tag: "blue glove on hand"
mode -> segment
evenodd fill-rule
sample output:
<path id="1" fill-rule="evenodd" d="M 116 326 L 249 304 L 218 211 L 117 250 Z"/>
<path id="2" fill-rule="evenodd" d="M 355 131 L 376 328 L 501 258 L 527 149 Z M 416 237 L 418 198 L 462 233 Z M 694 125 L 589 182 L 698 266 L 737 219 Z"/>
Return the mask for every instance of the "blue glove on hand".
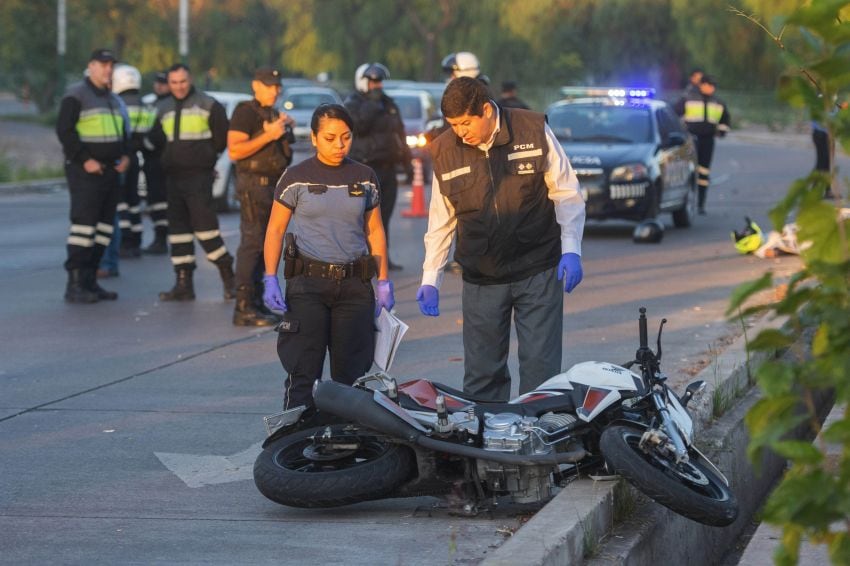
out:
<path id="1" fill-rule="evenodd" d="M 559 280 L 565 280 L 565 284 L 564 288 L 565 292 L 569 293 L 580 284 L 583 277 L 583 273 L 580 255 L 573 253 L 566 253 L 561 256 L 557 270 Z"/>
<path id="2" fill-rule="evenodd" d="M 435 286 L 429 285 L 422 285 L 417 292 L 416 298 L 423 315 L 430 316 L 439 316 L 439 291 Z"/>
<path id="3" fill-rule="evenodd" d="M 277 276 L 275 275 L 264 275 L 263 280 L 264 287 L 263 300 L 264 304 L 271 310 L 276 312 L 283 313 L 287 312 L 287 306 L 284 300 Z"/>
<path id="4" fill-rule="evenodd" d="M 394 297 L 393 284 L 391 280 L 378 280 L 376 287 L 376 305 L 375 316 L 377 317 L 380 313 L 381 308 L 383 308 L 390 312 L 394 305 Z"/>

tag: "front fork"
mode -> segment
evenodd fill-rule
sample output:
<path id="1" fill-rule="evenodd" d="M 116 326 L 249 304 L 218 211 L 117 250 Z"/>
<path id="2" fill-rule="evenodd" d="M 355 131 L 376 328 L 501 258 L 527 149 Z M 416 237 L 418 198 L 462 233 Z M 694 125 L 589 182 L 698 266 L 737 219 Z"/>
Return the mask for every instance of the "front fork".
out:
<path id="1" fill-rule="evenodd" d="M 689 458 L 686 445 L 681 435 L 679 428 L 672 418 L 668 409 L 665 401 L 660 392 L 654 391 L 652 394 L 652 399 L 658 413 L 661 417 L 664 429 L 669 439 L 674 444 L 676 463 L 687 462 Z"/>

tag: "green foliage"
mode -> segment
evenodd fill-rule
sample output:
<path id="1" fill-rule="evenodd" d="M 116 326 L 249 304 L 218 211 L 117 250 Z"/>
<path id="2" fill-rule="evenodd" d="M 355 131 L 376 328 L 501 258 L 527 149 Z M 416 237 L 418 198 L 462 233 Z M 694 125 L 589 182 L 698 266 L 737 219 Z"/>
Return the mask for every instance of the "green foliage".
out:
<path id="1" fill-rule="evenodd" d="M 792 218 L 797 223 L 803 268 L 791 278 L 785 297 L 767 306 L 767 311 L 789 318 L 784 328 L 762 331 L 748 346 L 754 350 L 780 350 L 809 338 L 811 355 L 773 360 L 760 366 L 756 378 L 765 395 L 745 417 L 752 437 L 747 453 L 756 463 L 767 450 L 786 458 L 792 466 L 765 505 L 764 519 L 783 528 L 782 543 L 775 556 L 777 564 L 796 564 L 802 539 L 828 546 L 831 561 L 836 564 L 850 564 L 850 419 L 846 414 L 822 433 L 824 440 L 840 445 L 838 459 L 825 455 L 825 444 L 791 440 L 788 433 L 802 424 L 816 431 L 820 428 L 813 401 L 816 391 L 834 391 L 837 403 L 850 401 L 850 249 L 847 244 L 850 221 L 841 219 L 836 202 L 822 200 L 826 189 L 840 190 L 835 169 L 829 173 L 815 173 L 793 182 L 784 198 L 770 212 L 771 221 L 778 230 Z M 850 14 L 850 1 L 811 0 L 769 26 L 749 15 L 750 23 L 761 27 L 783 53 L 788 69 L 780 81 L 780 94 L 790 105 L 806 109 L 813 118 L 823 123 L 841 146 L 850 148 L 850 111 L 836 108 L 850 89 L 850 24 L 844 22 Z M 772 279 L 769 274 L 734 291 L 729 312 L 737 312 L 753 294 L 770 286 Z"/>

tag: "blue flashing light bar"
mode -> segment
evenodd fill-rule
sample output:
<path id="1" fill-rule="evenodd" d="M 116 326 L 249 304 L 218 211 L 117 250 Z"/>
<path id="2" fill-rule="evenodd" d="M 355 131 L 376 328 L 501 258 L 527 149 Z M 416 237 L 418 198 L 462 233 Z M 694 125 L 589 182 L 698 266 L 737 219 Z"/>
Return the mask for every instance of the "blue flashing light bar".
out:
<path id="1" fill-rule="evenodd" d="M 567 97 L 597 97 L 601 96 L 613 98 L 630 99 L 655 98 L 655 88 L 610 87 L 561 87 L 561 94 Z"/>

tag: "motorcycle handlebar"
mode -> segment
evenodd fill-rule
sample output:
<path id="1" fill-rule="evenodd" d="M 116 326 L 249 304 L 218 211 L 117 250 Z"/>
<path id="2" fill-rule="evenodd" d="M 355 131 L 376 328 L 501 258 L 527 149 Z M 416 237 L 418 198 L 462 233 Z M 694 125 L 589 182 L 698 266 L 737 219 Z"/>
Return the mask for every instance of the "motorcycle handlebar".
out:
<path id="1" fill-rule="evenodd" d="M 640 307 L 639 326 L 640 343 L 639 345 L 640 349 L 648 349 L 648 335 L 646 313 L 646 307 Z"/>

